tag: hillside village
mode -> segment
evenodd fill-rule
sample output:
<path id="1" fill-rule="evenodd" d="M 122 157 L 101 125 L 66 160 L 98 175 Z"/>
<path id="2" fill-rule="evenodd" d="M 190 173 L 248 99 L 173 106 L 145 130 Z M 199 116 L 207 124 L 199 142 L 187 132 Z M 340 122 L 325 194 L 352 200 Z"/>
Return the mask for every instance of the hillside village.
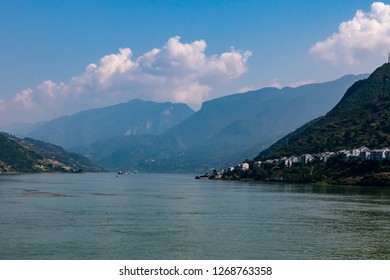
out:
<path id="1" fill-rule="evenodd" d="M 368 160 L 377 161 L 390 160 L 390 148 L 374 149 L 372 150 L 365 146 L 361 147 L 352 149 L 353 150 L 341 150 L 337 152 L 325 152 L 314 154 L 303 154 L 299 156 L 284 157 L 277 159 L 270 159 L 263 162 L 259 161 L 254 162 L 255 167 L 264 166 L 269 166 L 276 165 L 286 167 L 291 167 L 292 165 L 297 163 L 306 164 L 313 161 L 326 163 L 330 157 L 335 156 L 343 157 L 342 158 L 345 162 L 362 161 L 370 161 Z M 243 168 L 250 168 L 246 164 L 245 167 L 240 166 Z"/>
<path id="2" fill-rule="evenodd" d="M 390 148 L 375 149 L 371 149 L 365 146 L 348 150 L 342 150 L 335 152 L 330 152 L 330 151 L 314 154 L 303 154 L 299 156 L 294 156 L 272 159 L 268 159 L 263 161 L 245 162 L 227 168 L 220 171 L 214 170 L 212 174 L 205 174 L 202 178 L 219 179 L 228 174 L 236 172 L 244 172 L 253 169 L 263 168 L 267 169 L 278 168 L 288 168 L 298 164 L 305 165 L 309 163 L 319 162 L 326 163 L 332 157 L 337 157 L 341 159 L 345 162 L 368 161 L 376 161 L 381 162 L 385 160 L 390 161 Z"/>

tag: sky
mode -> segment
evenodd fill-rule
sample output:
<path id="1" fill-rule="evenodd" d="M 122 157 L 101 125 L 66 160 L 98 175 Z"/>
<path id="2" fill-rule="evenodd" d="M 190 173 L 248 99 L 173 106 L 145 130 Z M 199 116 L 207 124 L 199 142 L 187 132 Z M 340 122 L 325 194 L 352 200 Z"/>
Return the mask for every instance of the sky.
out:
<path id="1" fill-rule="evenodd" d="M 204 101 L 235 93 L 240 93 L 265 87 L 297 86 L 309 83 L 330 81 L 348 74 L 370 73 L 387 61 L 390 50 L 390 3 L 359 0 L 327 1 L 279 0 L 229 0 L 143 1 L 95 0 L 88 1 L 64 0 L 0 0 L 0 127 L 18 123 L 43 121 L 91 108 L 102 107 L 128 101 L 135 98 L 160 102 L 185 103 L 197 111 Z"/>

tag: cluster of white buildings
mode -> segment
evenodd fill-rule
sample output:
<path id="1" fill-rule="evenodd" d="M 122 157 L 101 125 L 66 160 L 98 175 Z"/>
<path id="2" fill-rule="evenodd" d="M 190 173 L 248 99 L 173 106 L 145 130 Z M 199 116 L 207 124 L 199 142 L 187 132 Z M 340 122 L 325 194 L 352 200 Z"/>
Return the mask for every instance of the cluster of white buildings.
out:
<path id="1" fill-rule="evenodd" d="M 258 161 L 254 162 L 254 167 L 269 166 L 276 166 L 274 165 L 289 167 L 297 163 L 307 164 L 307 163 L 315 161 L 320 162 L 326 162 L 330 157 L 335 156 L 336 156 L 336 153 L 332 152 L 322 152 L 324 153 L 310 154 L 303 154 L 299 156 L 281 157 L 283 158 L 274 159 L 270 159 L 263 162 L 262 161 Z"/>
<path id="2" fill-rule="evenodd" d="M 345 162 L 353 161 L 364 161 L 368 160 L 377 161 L 390 160 L 390 149 L 388 148 L 376 149 L 371 150 L 365 146 L 356 149 L 348 150 L 342 150 L 337 153 L 338 155 L 342 155 Z"/>
<path id="3" fill-rule="evenodd" d="M 283 157 L 279 159 L 272 159 L 261 162 L 259 161 L 254 163 L 255 167 L 278 164 L 287 167 L 289 167 L 296 163 L 306 164 L 313 161 L 320 162 L 327 162 L 328 159 L 333 156 L 341 156 L 345 162 L 362 161 L 377 161 L 390 160 L 390 148 L 374 149 L 372 150 L 365 146 L 364 146 L 350 150 L 343 150 L 336 152 L 326 152 L 315 154 L 303 154 L 299 156 Z"/>
<path id="4" fill-rule="evenodd" d="M 229 167 L 225 170 L 222 171 L 222 173 L 226 172 L 227 171 L 235 171 L 233 170 L 240 171 L 245 171 L 250 169 L 249 163 L 245 162 L 239 164 L 234 167 Z"/>
<path id="5" fill-rule="evenodd" d="M 281 157 L 283 158 L 264 160 L 266 161 L 257 161 L 253 163 L 255 168 L 270 166 L 282 166 L 289 167 L 294 164 L 299 163 L 306 164 L 310 162 L 327 162 L 330 157 L 337 156 L 341 156 L 345 162 L 362 161 L 377 161 L 390 160 L 390 148 L 374 149 L 372 150 L 365 146 L 350 150 L 343 150 L 336 152 L 326 152 L 314 154 L 303 154 L 299 156 Z M 243 162 L 234 167 L 230 167 L 225 171 L 245 171 L 250 169 L 249 163 Z"/>

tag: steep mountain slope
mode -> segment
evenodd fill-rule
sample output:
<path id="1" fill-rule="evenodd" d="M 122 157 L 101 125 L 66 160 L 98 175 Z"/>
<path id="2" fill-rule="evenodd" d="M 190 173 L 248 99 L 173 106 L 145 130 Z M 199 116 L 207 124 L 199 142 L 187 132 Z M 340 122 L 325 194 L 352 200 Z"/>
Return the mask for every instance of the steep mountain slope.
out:
<path id="1" fill-rule="evenodd" d="M 67 148 L 89 144 L 93 142 L 113 137 L 146 134 L 157 135 L 174 126 L 192 114 L 194 111 L 184 104 L 174 104 L 169 102 L 163 103 L 158 103 L 136 99 L 125 103 L 112 106 L 84 111 L 78 113 L 70 116 L 65 116 L 46 123 L 28 135 L 30 137 L 42 140 L 59 145 Z"/>
<path id="2" fill-rule="evenodd" d="M 8 134 L 0 133 L 0 173 L 5 173 L 24 172 L 28 173 L 35 172 L 78 172 L 82 171 L 91 172 L 96 172 L 103 171 L 103 169 L 94 165 L 86 158 L 74 153 L 69 153 L 62 148 L 51 144 L 29 138 L 20 139 Z"/>
<path id="3" fill-rule="evenodd" d="M 29 172 L 34 169 L 33 167 L 36 163 L 39 158 L 35 153 L 29 151 L 10 139 L 4 134 L 0 134 L 0 173 L 11 172 L 16 170 L 20 172 Z"/>
<path id="4" fill-rule="evenodd" d="M 302 124 L 306 121 L 322 115 L 329 111 L 340 99 L 348 87 L 356 81 L 366 77 L 366 75 L 353 76 L 349 75 L 330 82 L 315 84 L 310 84 L 295 88 L 287 87 L 282 89 L 272 88 L 265 88 L 255 91 L 239 94 L 235 94 L 215 99 L 204 103 L 201 109 L 189 118 L 165 133 L 165 134 L 176 138 L 180 142 L 188 145 L 206 143 L 211 140 L 222 139 L 226 136 L 231 137 L 244 137 L 255 135 L 269 131 L 270 126 L 275 129 L 275 134 L 280 136 L 287 132 L 298 123 Z M 284 122 L 287 116 L 290 122 Z"/>
<path id="5" fill-rule="evenodd" d="M 348 75 L 337 80 L 324 83 L 306 85 L 301 87 L 280 89 L 272 88 L 264 88 L 259 90 L 241 94 L 236 94 L 215 99 L 204 103 L 201 109 L 177 125 L 158 136 L 143 143 L 136 137 L 122 137 L 96 143 L 87 147 L 77 149 L 78 153 L 86 149 L 91 158 L 101 165 L 111 169 L 118 168 L 133 168 L 157 171 L 183 171 L 206 170 L 210 168 L 224 166 L 232 164 L 241 159 L 243 154 L 253 157 L 252 152 L 268 146 L 284 135 L 307 122 L 328 112 L 341 98 L 346 89 L 357 80 L 367 77 L 367 75 L 352 76 Z M 110 141 L 116 142 L 114 146 Z M 112 147 L 111 151 L 108 147 Z"/>
<path id="6" fill-rule="evenodd" d="M 387 63 L 374 71 L 367 79 L 357 82 L 352 86 L 348 90 L 340 101 L 326 116 L 316 119 L 283 138 L 268 149 L 259 154 L 259 158 L 308 153 L 314 153 L 326 151 L 337 151 L 343 149 L 349 149 L 359 147 L 363 145 L 373 148 L 390 147 L 390 64 Z"/>

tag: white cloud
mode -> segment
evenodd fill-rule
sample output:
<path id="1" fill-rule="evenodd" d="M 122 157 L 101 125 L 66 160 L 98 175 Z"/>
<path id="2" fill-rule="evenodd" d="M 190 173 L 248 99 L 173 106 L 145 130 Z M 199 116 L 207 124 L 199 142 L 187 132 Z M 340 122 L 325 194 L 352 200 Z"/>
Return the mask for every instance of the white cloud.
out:
<path id="1" fill-rule="evenodd" d="M 238 93 L 243 93 L 256 90 L 260 88 L 253 86 L 244 86 L 242 87 L 238 90 Z"/>
<path id="2" fill-rule="evenodd" d="M 371 6 L 371 11 L 366 13 L 360 10 L 357 11 L 354 17 L 350 20 L 340 24 L 338 32 L 333 34 L 324 40 L 313 45 L 310 50 L 310 53 L 317 58 L 328 61 L 336 65 L 341 64 L 354 65 L 358 64 L 367 57 L 380 56 L 385 57 L 390 50 L 390 6 L 381 2 L 374 2 Z"/>
<path id="3" fill-rule="evenodd" d="M 209 56 L 205 55 L 206 43 L 203 39 L 189 43 L 180 43 L 180 37 L 171 37 L 161 49 L 156 48 L 134 59 L 130 48 L 121 48 L 118 53 L 106 55 L 97 62 L 89 64 L 82 75 L 73 77 L 68 83 L 46 80 L 34 88 L 28 88 L 16 94 L 13 100 L 2 102 L 0 105 L 10 112 L 11 110 L 27 116 L 29 112 L 37 118 L 46 118 L 74 112 L 88 108 L 124 102 L 134 98 L 141 98 L 146 100 L 161 101 L 184 102 L 196 108 L 200 106 L 203 101 L 210 98 L 215 87 L 239 77 L 247 71 L 247 60 L 252 55 L 250 51 L 241 52 L 234 49 L 221 54 Z"/>
<path id="4" fill-rule="evenodd" d="M 33 90 L 29 88 L 28 88 L 19 93 L 16 94 L 13 100 L 15 103 L 19 103 L 20 102 L 25 108 L 29 108 L 33 107 L 33 100 L 32 102 L 33 95 L 32 97 Z"/>
<path id="5" fill-rule="evenodd" d="M 292 87 L 294 88 L 309 84 L 311 84 L 315 82 L 314 80 L 300 80 L 293 82 L 289 84 L 282 84 L 277 78 L 273 78 L 272 80 L 265 85 L 265 87 L 275 87 L 273 88 L 281 89 L 285 87 Z M 241 87 L 238 91 L 238 93 L 244 93 L 261 89 L 264 86 L 243 86 L 245 87 Z"/>
<path id="6" fill-rule="evenodd" d="M 272 79 L 268 86 L 270 87 L 274 87 L 280 89 L 283 87 L 281 83 L 279 82 L 277 78 L 273 78 L 275 79 Z"/>
<path id="7" fill-rule="evenodd" d="M 290 87 L 295 87 L 293 88 L 305 85 L 314 83 L 316 81 L 312 80 L 300 80 L 289 84 Z"/>

